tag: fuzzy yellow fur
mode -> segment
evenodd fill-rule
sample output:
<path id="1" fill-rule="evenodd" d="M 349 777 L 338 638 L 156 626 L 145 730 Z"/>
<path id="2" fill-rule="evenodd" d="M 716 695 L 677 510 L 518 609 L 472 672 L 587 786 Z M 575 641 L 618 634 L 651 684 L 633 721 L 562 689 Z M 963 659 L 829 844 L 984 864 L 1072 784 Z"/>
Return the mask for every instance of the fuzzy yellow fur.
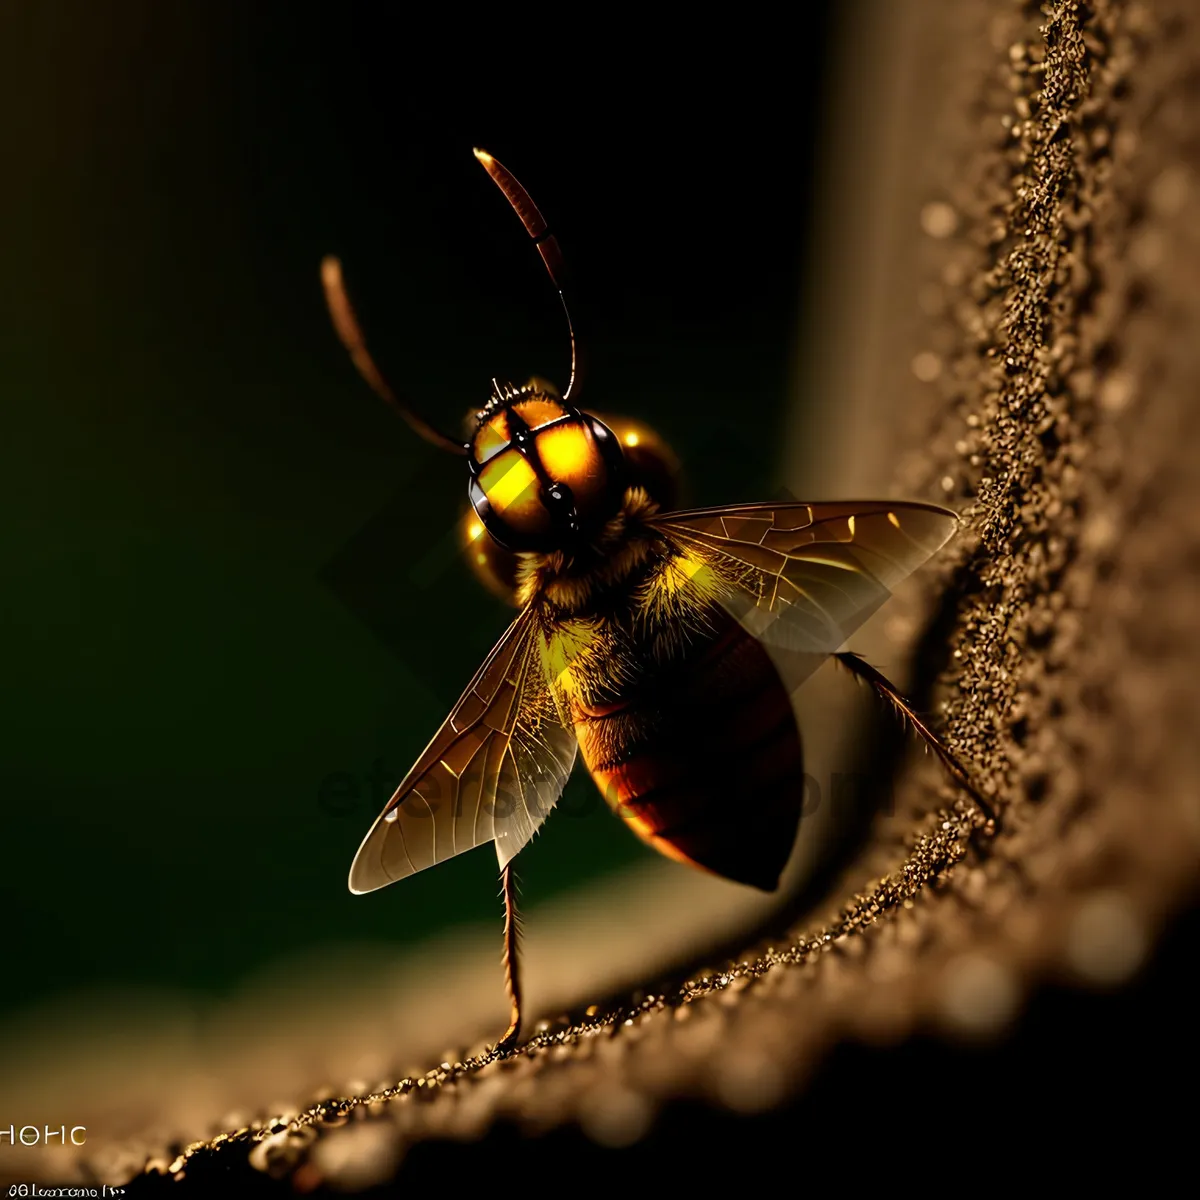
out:
<path id="1" fill-rule="evenodd" d="M 586 554 L 572 558 L 561 552 L 522 555 L 519 578 L 519 600 L 540 610 L 542 629 L 541 666 L 557 707 L 563 716 L 587 707 L 619 702 L 654 672 L 685 657 L 696 646 L 714 636 L 718 614 L 717 601 L 731 586 L 728 575 L 713 561 L 645 524 L 658 508 L 641 488 L 627 490 L 620 512 L 608 522 Z M 591 608 L 600 597 L 608 597 L 603 615 Z"/>

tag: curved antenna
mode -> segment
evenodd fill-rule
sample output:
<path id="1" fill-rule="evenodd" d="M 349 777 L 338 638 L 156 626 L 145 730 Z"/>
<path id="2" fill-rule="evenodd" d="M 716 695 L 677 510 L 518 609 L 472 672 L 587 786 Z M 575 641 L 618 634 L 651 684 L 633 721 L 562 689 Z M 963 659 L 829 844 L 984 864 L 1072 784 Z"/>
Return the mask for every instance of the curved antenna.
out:
<path id="1" fill-rule="evenodd" d="M 482 149 L 476 148 L 472 152 L 506 197 L 537 247 L 561 301 L 567 320 L 571 346 L 571 374 L 568 386 L 563 396 L 564 401 L 570 398 L 582 375 L 577 348 L 576 337 L 564 291 L 565 261 L 556 238 L 550 231 L 547 223 L 527 192 L 511 173 L 495 158 Z"/>
<path id="2" fill-rule="evenodd" d="M 344 285 L 341 264 L 337 257 L 327 256 L 321 263 L 321 276 L 327 304 L 335 330 L 361 376 L 376 393 L 397 411 L 420 437 L 442 449 L 458 455 L 467 455 L 467 446 L 436 429 L 393 391 L 379 370 L 367 349 L 363 335 Z"/>

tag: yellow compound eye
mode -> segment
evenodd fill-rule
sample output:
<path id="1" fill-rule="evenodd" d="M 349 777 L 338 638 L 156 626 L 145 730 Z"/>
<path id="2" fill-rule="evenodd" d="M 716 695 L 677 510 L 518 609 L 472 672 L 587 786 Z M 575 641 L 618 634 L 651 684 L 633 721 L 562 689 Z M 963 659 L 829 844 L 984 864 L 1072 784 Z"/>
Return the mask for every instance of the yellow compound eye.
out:
<path id="1" fill-rule="evenodd" d="M 589 431 L 582 426 L 573 424 L 565 424 L 538 434 L 536 442 L 537 452 L 550 478 L 556 481 L 565 483 L 575 490 L 591 476 L 603 473 L 603 463 Z"/>
<path id="2" fill-rule="evenodd" d="M 550 479 L 569 488 L 580 519 L 585 526 L 612 515 L 605 509 L 610 506 L 608 465 L 591 431 L 586 425 L 571 423 L 557 426 L 537 435 L 535 447 Z"/>
<path id="3" fill-rule="evenodd" d="M 616 436 L 600 419 L 565 408 L 556 398 L 540 395 L 516 400 L 502 410 L 483 413 L 472 445 L 473 477 L 470 488 L 472 506 L 496 543 L 515 551 L 574 550 L 578 541 L 594 539 L 618 512 L 628 481 L 627 464 Z"/>
<path id="4" fill-rule="evenodd" d="M 508 449 L 495 456 L 483 465 L 478 477 L 479 486 L 491 507 L 507 526 L 524 534 L 539 534 L 549 530 L 551 519 L 541 501 L 538 479 L 533 468 L 516 449 Z"/>

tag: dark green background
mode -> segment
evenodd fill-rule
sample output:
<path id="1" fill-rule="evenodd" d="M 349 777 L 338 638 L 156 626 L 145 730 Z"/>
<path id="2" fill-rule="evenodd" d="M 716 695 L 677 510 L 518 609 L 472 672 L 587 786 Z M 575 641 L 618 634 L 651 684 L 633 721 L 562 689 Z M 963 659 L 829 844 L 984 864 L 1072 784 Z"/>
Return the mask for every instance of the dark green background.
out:
<path id="1" fill-rule="evenodd" d="M 338 253 L 383 366 L 448 427 L 487 396 L 490 377 L 564 376 L 567 360 L 562 314 L 519 225 L 469 152 L 480 143 L 514 169 L 552 221 L 575 272 L 579 318 L 591 354 L 585 404 L 645 418 L 670 440 L 686 463 L 694 503 L 771 495 L 797 322 L 820 67 L 765 71 L 667 47 L 586 69 L 542 51 L 524 61 L 465 54 L 375 10 L 268 4 L 162 5 L 146 2 L 96 6 L 25 5 L 5 18 L 0 366 L 4 408 L 3 773 L 4 1009 L 26 1008 L 51 993 L 99 982 L 154 983 L 218 992 L 277 955 L 314 943 L 425 937 L 451 920 L 499 918 L 494 857 L 482 849 L 369 898 L 351 897 L 344 882 L 353 853 L 385 796 L 367 794 L 377 759 L 394 777 L 408 767 L 509 617 L 446 548 L 466 490 L 463 466 L 420 443 L 360 384 L 328 327 L 316 271 L 323 253 Z M 576 777 L 562 813 L 522 857 L 530 903 L 608 866 L 646 853 Z M 322 783 L 347 772 L 359 794 L 322 798 Z M 824 30 L 818 26 L 804 52 L 819 60 Z"/>

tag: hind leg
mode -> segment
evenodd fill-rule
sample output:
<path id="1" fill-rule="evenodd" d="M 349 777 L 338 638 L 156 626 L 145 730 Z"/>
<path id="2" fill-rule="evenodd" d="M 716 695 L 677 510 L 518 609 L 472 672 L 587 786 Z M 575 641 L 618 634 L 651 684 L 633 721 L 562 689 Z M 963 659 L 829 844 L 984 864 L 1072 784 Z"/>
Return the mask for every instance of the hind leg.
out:
<path id="1" fill-rule="evenodd" d="M 939 758 L 956 783 L 969 794 L 991 829 L 999 828 L 998 818 L 991 804 L 982 796 L 963 767 L 932 730 L 928 728 L 890 681 L 858 655 L 850 652 L 838 652 L 834 656 L 840 664 L 869 685 L 893 707 L 914 729 Z"/>

